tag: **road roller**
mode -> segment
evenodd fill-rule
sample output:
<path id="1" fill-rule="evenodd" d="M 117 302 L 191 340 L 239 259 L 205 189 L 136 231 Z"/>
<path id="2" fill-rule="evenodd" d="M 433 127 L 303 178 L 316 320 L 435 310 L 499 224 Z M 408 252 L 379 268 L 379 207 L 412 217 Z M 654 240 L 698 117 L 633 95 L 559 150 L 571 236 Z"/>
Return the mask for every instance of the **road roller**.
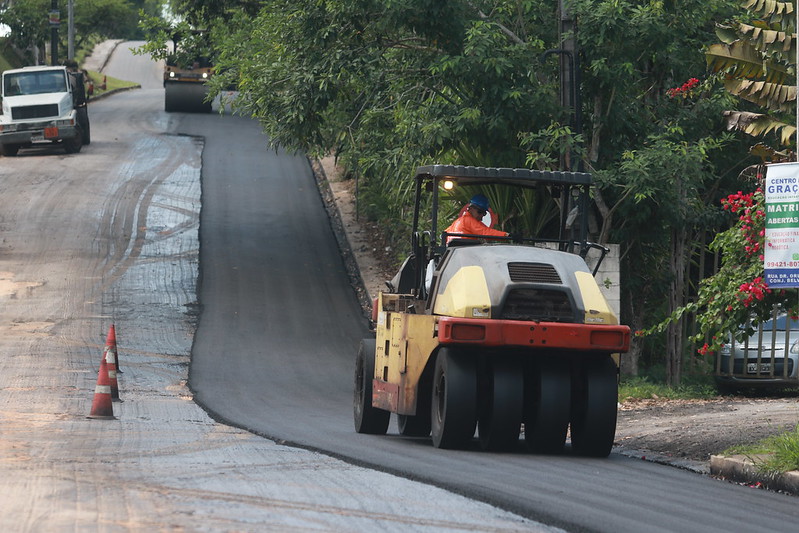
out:
<path id="1" fill-rule="evenodd" d="M 209 92 L 206 83 L 213 74 L 213 67 L 207 59 L 199 57 L 188 65 L 181 65 L 170 61 L 166 61 L 163 81 L 165 92 L 165 112 L 199 112 L 208 113 L 212 110 L 211 102 L 207 99 Z"/>
<path id="2" fill-rule="evenodd" d="M 590 173 L 445 165 L 420 166 L 415 173 L 415 198 L 409 253 L 398 272 L 372 304 L 373 334 L 361 340 L 355 359 L 354 422 L 358 434 L 387 434 L 392 413 L 396 414 L 396 428 L 404 438 L 429 439 L 436 448 L 458 448 L 606 457 L 610 454 L 615 436 L 620 355 L 629 349 L 630 327 L 620 324 L 594 277 L 609 249 L 587 240 L 589 193 L 592 181 Z M 516 232 L 458 233 L 438 218 L 457 190 L 486 193 L 484 209 L 473 209 L 487 228 L 507 220 L 493 211 L 500 205 L 518 205 L 536 196 L 556 206 L 547 238 Z M 486 198 L 505 199 L 490 208 Z"/>

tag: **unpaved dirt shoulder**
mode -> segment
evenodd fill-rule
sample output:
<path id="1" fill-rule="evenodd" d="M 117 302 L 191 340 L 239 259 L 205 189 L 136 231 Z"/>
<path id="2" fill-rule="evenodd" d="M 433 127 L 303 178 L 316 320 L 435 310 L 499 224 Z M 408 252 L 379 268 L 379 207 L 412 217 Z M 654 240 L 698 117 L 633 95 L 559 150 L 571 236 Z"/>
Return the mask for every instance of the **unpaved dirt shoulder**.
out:
<path id="1" fill-rule="evenodd" d="M 795 392 L 785 397 L 776 398 L 722 397 L 710 400 L 644 400 L 632 401 L 622 404 L 619 411 L 616 435 L 616 445 L 623 450 L 636 454 L 645 455 L 650 452 L 675 461 L 708 462 L 711 455 L 715 455 L 734 445 L 754 443 L 769 436 L 793 430 L 799 422 L 799 399 Z"/>
<path id="2" fill-rule="evenodd" d="M 370 307 L 372 298 L 376 297 L 379 291 L 386 288 L 385 282 L 393 277 L 392 259 L 395 253 L 382 239 L 379 227 L 376 223 L 368 221 L 363 208 L 356 200 L 354 180 L 344 179 L 342 169 L 336 165 L 333 156 L 319 160 L 312 161 L 326 207 L 331 217 L 334 232 L 343 250 L 344 260 L 362 304 Z"/>

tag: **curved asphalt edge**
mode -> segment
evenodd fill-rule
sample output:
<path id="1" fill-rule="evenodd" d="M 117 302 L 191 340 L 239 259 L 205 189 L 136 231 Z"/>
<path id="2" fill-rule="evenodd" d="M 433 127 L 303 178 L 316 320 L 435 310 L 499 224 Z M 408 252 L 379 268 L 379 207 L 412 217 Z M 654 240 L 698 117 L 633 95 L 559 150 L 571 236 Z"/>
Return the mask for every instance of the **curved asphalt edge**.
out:
<path id="1" fill-rule="evenodd" d="M 350 279 L 350 283 L 354 290 L 364 315 L 367 320 L 371 321 L 372 311 L 372 304 L 362 276 L 360 268 L 344 227 L 338 206 L 321 162 L 315 158 L 308 159 L 324 205 L 329 217 L 332 230 L 336 237 L 343 261 Z"/>
<path id="2" fill-rule="evenodd" d="M 684 460 L 658 454 L 614 447 L 613 452 L 629 457 L 636 458 L 748 485 L 759 488 L 799 495 L 799 471 L 780 473 L 769 473 L 762 471 L 751 458 L 739 455 L 729 457 L 717 455 L 711 456 L 709 463 Z M 367 320 L 371 320 L 372 303 L 362 278 L 356 256 L 353 252 L 342 223 L 340 213 L 326 175 L 318 159 L 308 158 L 341 252 L 353 288 Z M 83 68 L 102 72 L 116 47 L 124 40 L 110 40 L 97 45 L 92 54 L 83 64 Z M 118 89 L 106 92 L 93 98 L 95 100 L 115 93 L 141 87 L 135 86 L 128 88 Z M 352 459 L 342 457 L 345 461 Z"/>

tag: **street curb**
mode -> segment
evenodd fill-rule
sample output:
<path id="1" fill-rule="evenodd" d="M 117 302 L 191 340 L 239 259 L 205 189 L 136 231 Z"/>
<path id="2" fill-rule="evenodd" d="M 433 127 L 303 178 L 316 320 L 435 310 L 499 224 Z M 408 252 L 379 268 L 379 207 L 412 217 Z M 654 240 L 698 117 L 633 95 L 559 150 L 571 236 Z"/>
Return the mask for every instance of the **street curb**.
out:
<path id="1" fill-rule="evenodd" d="M 125 40 L 119 39 L 115 40 L 108 40 L 97 44 L 90 55 L 82 61 L 81 68 L 88 70 L 93 70 L 101 73 L 105 68 L 111 56 L 116 49 Z"/>
<path id="2" fill-rule="evenodd" d="M 114 40 L 113 45 L 110 50 L 106 55 L 100 67 L 99 72 L 103 72 L 107 65 L 111 57 L 115 51 L 118 46 L 125 41 L 121 40 Z"/>
<path id="3" fill-rule="evenodd" d="M 102 73 L 107 65 L 111 57 L 118 46 L 126 40 L 121 39 L 105 41 L 96 45 L 92 53 L 84 62 L 80 67 L 89 70 L 93 70 L 97 72 Z M 140 89 L 141 85 L 137 84 L 133 86 L 120 88 L 106 91 L 100 94 L 93 95 L 86 100 L 90 103 L 93 101 L 99 100 L 120 92 L 136 89 Z M 95 65 L 95 59 L 100 56 L 99 65 Z"/>
<path id="4" fill-rule="evenodd" d="M 710 474 L 722 478 L 755 486 L 760 486 L 770 490 L 784 492 L 799 496 L 799 471 L 793 471 L 782 473 L 773 473 L 763 472 L 750 457 L 741 455 L 728 456 L 712 455 L 710 459 Z"/>
<path id="5" fill-rule="evenodd" d="M 131 90 L 140 89 L 141 85 L 137 84 L 129 87 L 124 87 L 106 91 L 100 94 L 94 95 L 90 98 L 86 99 L 88 103 L 103 99 L 114 94 Z"/>

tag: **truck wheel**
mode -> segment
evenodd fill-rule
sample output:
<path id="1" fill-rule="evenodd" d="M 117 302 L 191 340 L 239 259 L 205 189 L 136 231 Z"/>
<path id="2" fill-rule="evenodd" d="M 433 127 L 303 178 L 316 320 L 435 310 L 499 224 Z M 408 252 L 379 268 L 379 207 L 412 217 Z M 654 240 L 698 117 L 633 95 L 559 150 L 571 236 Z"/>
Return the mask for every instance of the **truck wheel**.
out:
<path id="1" fill-rule="evenodd" d="M 390 419 L 390 412 L 376 408 L 372 406 L 372 384 L 374 373 L 376 339 L 362 339 L 356 361 L 354 397 L 354 419 L 356 432 L 366 434 L 386 434 Z"/>
<path id="2" fill-rule="evenodd" d="M 572 450 L 576 453 L 584 456 L 605 457 L 610 454 L 615 436 L 617 413 L 618 392 L 617 369 L 615 362 L 609 356 L 598 359 L 587 359 L 574 369 L 573 382 L 571 431 Z"/>
<path id="3" fill-rule="evenodd" d="M 89 145 L 91 141 L 90 124 L 88 116 L 88 112 L 86 107 L 82 107 L 77 109 L 78 116 L 78 122 L 80 126 L 82 135 L 82 141 L 83 145 Z"/>
<path id="4" fill-rule="evenodd" d="M 0 150 L 3 156 L 10 157 L 16 156 L 21 146 L 17 145 L 5 144 L 0 146 Z"/>
<path id="5" fill-rule="evenodd" d="M 436 361 L 432 391 L 431 426 L 433 445 L 438 448 L 462 448 L 474 435 L 477 415 L 476 400 L 476 368 L 474 358 L 469 354 L 459 353 L 452 349 L 444 347 L 439 351 Z"/>
<path id="6" fill-rule="evenodd" d="M 503 451 L 511 450 L 517 446 L 521 427 L 524 396 L 524 387 L 523 370 L 518 358 L 506 357 L 496 357 L 487 359 L 488 368 L 485 373 L 485 383 L 480 392 L 479 401 L 478 431 L 481 447 L 486 450 Z"/>
<path id="7" fill-rule="evenodd" d="M 63 141 L 66 154 L 70 154 L 79 153 L 82 147 L 82 132 L 78 130 L 78 134 L 74 138 Z"/>
<path id="8" fill-rule="evenodd" d="M 543 358 L 535 361 L 528 367 L 525 378 L 525 441 L 530 450 L 537 453 L 561 453 L 564 447 L 570 416 L 571 392 L 571 377 L 568 361 L 554 358 Z"/>

